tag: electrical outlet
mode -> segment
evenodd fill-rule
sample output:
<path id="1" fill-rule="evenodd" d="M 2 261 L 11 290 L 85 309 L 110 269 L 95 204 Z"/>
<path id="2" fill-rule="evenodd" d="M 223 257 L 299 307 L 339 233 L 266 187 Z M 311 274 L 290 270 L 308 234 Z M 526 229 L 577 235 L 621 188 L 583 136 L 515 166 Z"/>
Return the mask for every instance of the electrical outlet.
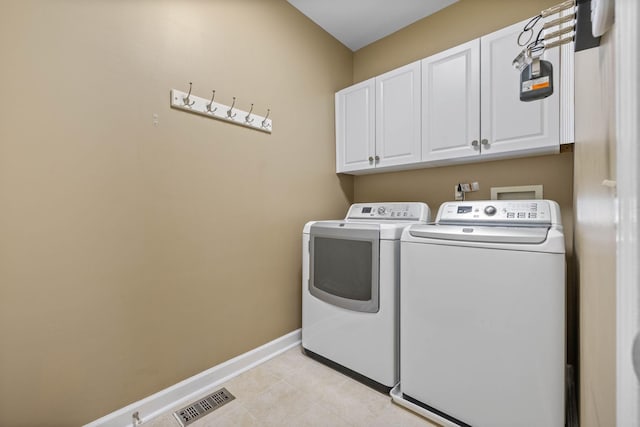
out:
<path id="1" fill-rule="evenodd" d="M 461 191 L 459 191 L 460 186 L 459 185 L 455 185 L 454 188 L 454 200 L 459 201 L 465 200 L 464 199 L 463 192 Z"/>

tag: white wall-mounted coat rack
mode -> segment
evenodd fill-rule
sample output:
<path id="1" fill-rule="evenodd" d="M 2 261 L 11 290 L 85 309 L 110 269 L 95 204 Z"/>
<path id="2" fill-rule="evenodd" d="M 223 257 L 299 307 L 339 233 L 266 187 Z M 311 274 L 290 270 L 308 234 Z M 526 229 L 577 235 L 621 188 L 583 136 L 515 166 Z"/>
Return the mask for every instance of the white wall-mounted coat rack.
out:
<path id="1" fill-rule="evenodd" d="M 235 108 L 236 100 L 234 96 L 232 105 L 230 106 L 215 102 L 215 89 L 212 93 L 211 99 L 207 99 L 192 95 L 191 90 L 192 85 L 190 82 L 189 93 L 175 89 L 171 89 L 171 107 L 212 118 L 243 126 L 268 133 L 272 133 L 272 120 L 268 118 L 271 110 L 267 110 L 267 114 L 264 117 L 253 113 L 253 104 L 248 112 Z"/>

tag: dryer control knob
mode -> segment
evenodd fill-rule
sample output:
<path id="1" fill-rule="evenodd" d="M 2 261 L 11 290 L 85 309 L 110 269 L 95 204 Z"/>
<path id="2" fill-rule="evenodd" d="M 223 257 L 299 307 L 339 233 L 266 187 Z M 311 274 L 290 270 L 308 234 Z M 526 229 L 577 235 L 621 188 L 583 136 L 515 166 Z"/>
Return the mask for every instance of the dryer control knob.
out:
<path id="1" fill-rule="evenodd" d="M 491 216 L 495 215 L 497 211 L 496 207 L 491 205 L 490 205 L 486 207 L 485 206 L 484 212 L 486 215 Z"/>
<path id="2" fill-rule="evenodd" d="M 385 207 L 379 207 L 377 210 L 378 214 L 383 215 L 384 215 L 386 210 Z"/>

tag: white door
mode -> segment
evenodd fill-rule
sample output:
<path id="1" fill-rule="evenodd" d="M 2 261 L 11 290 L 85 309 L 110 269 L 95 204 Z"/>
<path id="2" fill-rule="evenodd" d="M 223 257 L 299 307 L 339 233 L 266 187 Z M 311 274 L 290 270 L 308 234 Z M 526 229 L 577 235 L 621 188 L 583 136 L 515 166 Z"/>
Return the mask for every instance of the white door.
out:
<path id="1" fill-rule="evenodd" d="M 528 154 L 557 152 L 559 148 L 559 49 L 551 49 L 544 52 L 543 59 L 550 61 L 553 66 L 553 77 L 554 93 L 546 99 L 527 102 L 519 101 L 520 74 L 512 65 L 512 61 L 523 50 L 517 43 L 519 35 L 528 20 L 498 31 L 481 38 L 481 150 L 483 156 L 498 157 L 504 152 Z M 534 38 L 538 31 L 537 26 L 534 30 Z"/>
<path id="2" fill-rule="evenodd" d="M 616 425 L 622 427 L 640 425 L 640 269 L 637 264 L 640 257 L 640 174 L 637 169 L 640 164 L 640 152 L 637 141 L 640 137 L 640 124 L 637 119 L 640 112 L 640 73 L 637 66 L 640 61 L 639 48 L 640 33 L 637 26 L 640 15 L 640 6 L 636 0 L 618 0 L 615 5 L 615 24 L 614 28 L 617 52 L 625 52 L 616 56 L 617 128 L 616 132 L 618 209 L 619 215 L 617 250 L 617 377 L 616 392 L 617 396 Z"/>
<path id="3" fill-rule="evenodd" d="M 431 161 L 458 158 L 475 157 L 480 154 L 479 138 L 480 120 L 480 40 L 477 39 L 429 57 L 422 60 L 422 161 Z"/>
<path id="4" fill-rule="evenodd" d="M 338 173 L 365 169 L 374 167 L 375 145 L 375 81 L 373 78 L 344 89 L 336 93 L 335 97 L 336 111 L 336 169 Z"/>
<path id="5" fill-rule="evenodd" d="M 421 158 L 420 117 L 421 104 L 420 97 L 420 60 L 376 77 L 376 159 L 377 166 L 389 166 L 407 164 L 419 162 Z"/>

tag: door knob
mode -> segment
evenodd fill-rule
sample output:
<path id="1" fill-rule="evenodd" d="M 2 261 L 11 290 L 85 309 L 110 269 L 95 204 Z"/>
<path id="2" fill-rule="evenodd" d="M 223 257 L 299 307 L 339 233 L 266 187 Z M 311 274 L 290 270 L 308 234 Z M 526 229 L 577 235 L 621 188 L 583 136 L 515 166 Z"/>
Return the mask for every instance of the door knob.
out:
<path id="1" fill-rule="evenodd" d="M 481 142 L 482 145 L 488 145 L 489 143 L 490 142 L 486 139 L 482 139 Z"/>
<path id="2" fill-rule="evenodd" d="M 371 162 L 375 159 L 371 156 L 369 156 L 368 159 L 369 162 Z"/>
<path id="3" fill-rule="evenodd" d="M 477 147 L 478 145 L 478 140 L 473 140 L 471 143 L 471 144 L 473 147 Z"/>
<path id="4" fill-rule="evenodd" d="M 380 159 L 380 157 L 376 155 L 375 158 L 376 161 L 379 161 Z"/>

